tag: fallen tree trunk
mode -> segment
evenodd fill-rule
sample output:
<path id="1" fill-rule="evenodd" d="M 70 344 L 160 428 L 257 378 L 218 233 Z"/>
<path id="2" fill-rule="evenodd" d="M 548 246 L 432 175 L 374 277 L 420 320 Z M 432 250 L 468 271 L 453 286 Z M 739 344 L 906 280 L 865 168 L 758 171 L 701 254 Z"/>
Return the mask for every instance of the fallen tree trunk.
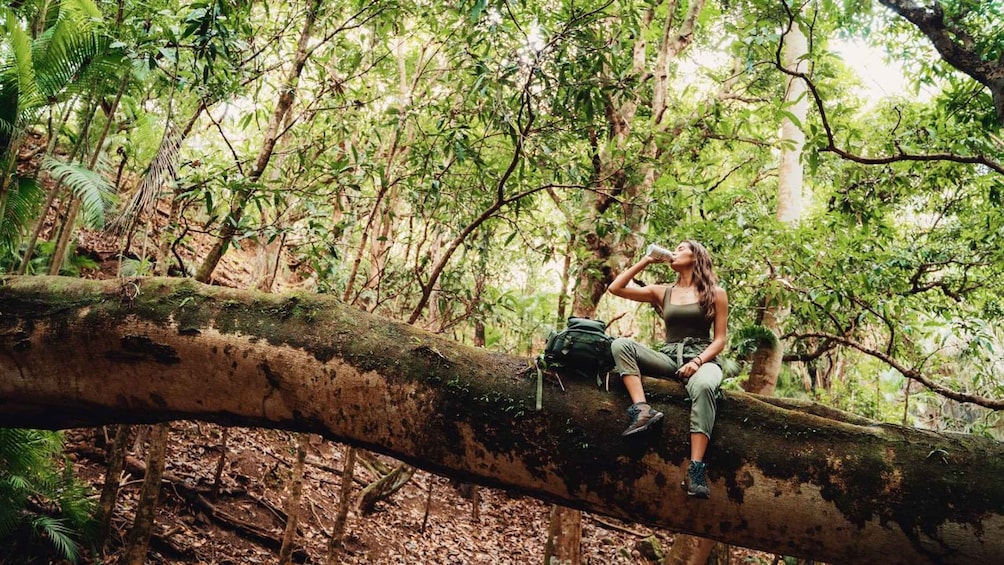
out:
<path id="1" fill-rule="evenodd" d="M 54 429 L 114 423 L 147 423 L 183 418 L 314 433 L 393 456 L 416 466 L 463 481 L 516 490 L 554 503 L 768 551 L 839 563 L 1004 563 L 1004 445 L 983 438 L 874 424 L 806 404 L 732 393 L 723 403 L 708 459 L 711 500 L 689 500 L 680 486 L 687 449 L 689 407 L 681 384 L 649 381 L 650 401 L 667 414 L 658 430 L 625 439 L 619 435 L 626 396 L 621 392 L 605 393 L 585 384 L 545 389 L 545 410 L 533 411 L 534 379 L 525 370 L 527 361 L 463 346 L 407 325 L 380 320 L 321 295 L 276 296 L 211 287 L 183 279 L 144 279 L 100 282 L 56 277 L 10 277 L 0 281 L 0 425 Z"/>

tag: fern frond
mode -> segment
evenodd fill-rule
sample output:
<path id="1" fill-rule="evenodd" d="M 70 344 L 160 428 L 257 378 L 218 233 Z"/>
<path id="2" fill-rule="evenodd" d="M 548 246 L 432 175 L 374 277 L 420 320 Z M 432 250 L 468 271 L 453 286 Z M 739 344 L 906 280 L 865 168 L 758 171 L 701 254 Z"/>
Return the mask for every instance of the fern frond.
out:
<path id="1" fill-rule="evenodd" d="M 52 176 L 68 186 L 71 190 L 81 201 L 87 224 L 92 227 L 98 228 L 104 226 L 104 217 L 107 210 L 113 203 L 115 199 L 114 187 L 101 175 L 79 164 L 67 164 L 51 158 L 47 158 L 43 160 L 42 168 L 49 171 Z"/>
<path id="2" fill-rule="evenodd" d="M 741 357 L 752 354 L 757 349 L 764 347 L 770 348 L 778 346 L 778 338 L 770 329 L 760 325 L 753 324 L 741 328 L 733 334 L 730 349 L 737 355 Z"/>

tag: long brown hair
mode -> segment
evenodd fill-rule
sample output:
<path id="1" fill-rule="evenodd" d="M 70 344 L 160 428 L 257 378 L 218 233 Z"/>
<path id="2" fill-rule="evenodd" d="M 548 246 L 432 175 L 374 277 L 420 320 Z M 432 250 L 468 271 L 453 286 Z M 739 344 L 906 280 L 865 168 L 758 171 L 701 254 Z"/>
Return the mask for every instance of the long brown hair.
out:
<path id="1" fill-rule="evenodd" d="M 694 262 L 692 275 L 701 308 L 707 318 L 713 318 L 715 313 L 715 288 L 718 283 L 710 253 L 701 243 L 689 239 L 684 241 L 692 250 Z"/>

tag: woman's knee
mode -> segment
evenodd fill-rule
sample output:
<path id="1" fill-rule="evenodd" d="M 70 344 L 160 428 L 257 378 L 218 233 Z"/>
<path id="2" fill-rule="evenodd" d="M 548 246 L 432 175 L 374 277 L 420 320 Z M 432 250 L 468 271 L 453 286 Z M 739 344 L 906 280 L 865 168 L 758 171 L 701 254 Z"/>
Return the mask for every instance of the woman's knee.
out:
<path id="1" fill-rule="evenodd" d="M 702 394 L 709 395 L 713 395 L 720 385 L 722 380 L 722 374 L 721 369 L 713 365 L 709 365 L 704 367 L 692 376 L 688 383 L 688 391 L 693 398 Z"/>

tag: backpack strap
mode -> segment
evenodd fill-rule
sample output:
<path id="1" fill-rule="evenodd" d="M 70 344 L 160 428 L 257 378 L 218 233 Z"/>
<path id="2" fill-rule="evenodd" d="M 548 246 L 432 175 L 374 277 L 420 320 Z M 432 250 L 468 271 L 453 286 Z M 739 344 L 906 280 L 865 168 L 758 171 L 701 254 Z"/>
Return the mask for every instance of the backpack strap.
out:
<path id="1" fill-rule="evenodd" d="M 542 406 L 542 390 L 543 372 L 540 365 L 542 361 L 539 357 L 535 363 L 537 371 L 536 395 L 535 406 L 535 410 L 541 410 Z"/>
<path id="2" fill-rule="evenodd" d="M 546 362 L 543 357 L 543 352 L 535 360 L 534 364 L 536 368 L 537 376 L 535 406 L 535 410 L 542 410 L 542 393 L 543 373 L 546 366 Z M 558 381 L 558 383 L 562 390 L 565 391 L 563 384 L 557 372 L 552 372 L 552 373 Z"/>

